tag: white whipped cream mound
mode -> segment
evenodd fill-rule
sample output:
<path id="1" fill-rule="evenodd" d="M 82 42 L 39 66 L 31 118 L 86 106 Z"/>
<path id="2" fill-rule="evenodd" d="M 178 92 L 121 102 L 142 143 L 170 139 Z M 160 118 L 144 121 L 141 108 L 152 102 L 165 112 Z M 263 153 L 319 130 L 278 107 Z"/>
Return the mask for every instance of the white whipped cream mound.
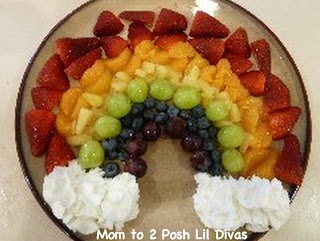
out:
<path id="1" fill-rule="evenodd" d="M 50 206 L 54 214 L 58 219 L 62 219 L 65 224 L 73 231 L 77 231 L 83 234 L 90 234 L 96 232 L 99 228 L 103 228 L 121 230 L 126 222 L 134 219 L 138 216 L 139 210 L 138 202 L 139 198 L 139 188 L 135 177 L 128 173 L 122 173 L 113 178 L 103 178 L 103 171 L 99 168 L 92 169 L 88 172 L 82 169 L 75 159 L 70 163 L 68 167 L 56 167 L 49 175 L 45 176 L 43 186 L 43 196 L 45 200 Z"/>
<path id="2" fill-rule="evenodd" d="M 245 226 L 247 230 L 255 232 L 263 232 L 267 231 L 272 227 L 278 230 L 288 219 L 290 215 L 288 192 L 283 187 L 280 181 L 275 178 L 271 181 L 254 176 L 250 179 L 241 178 L 237 180 L 231 177 L 214 177 L 203 173 L 195 174 L 195 179 L 198 185 L 196 192 L 193 196 L 194 205 L 194 209 L 204 225 L 208 228 L 212 228 L 218 230 L 223 230 L 234 231 L 239 228 Z"/>

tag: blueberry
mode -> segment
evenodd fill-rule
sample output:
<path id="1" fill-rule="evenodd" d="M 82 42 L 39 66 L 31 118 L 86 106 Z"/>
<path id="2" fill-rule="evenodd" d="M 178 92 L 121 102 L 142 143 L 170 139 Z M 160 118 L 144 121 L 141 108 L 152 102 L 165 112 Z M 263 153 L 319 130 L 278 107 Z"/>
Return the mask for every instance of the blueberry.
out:
<path id="1" fill-rule="evenodd" d="M 107 159 L 110 160 L 114 160 L 118 158 L 119 156 L 118 152 L 116 151 L 113 151 L 105 153 L 107 154 Z"/>
<path id="2" fill-rule="evenodd" d="M 106 152 L 110 152 L 114 151 L 117 147 L 119 143 L 118 143 L 117 139 L 107 139 L 103 141 L 102 142 L 103 147 Z"/>
<path id="3" fill-rule="evenodd" d="M 126 142 L 126 141 L 119 136 L 117 139 L 117 143 L 118 143 L 116 150 L 116 151 L 120 152 L 119 151 L 123 150 L 124 146 Z"/>
<path id="4" fill-rule="evenodd" d="M 193 117 L 195 118 L 199 118 L 205 115 L 205 112 L 203 107 L 198 105 L 199 106 L 194 107 L 191 111 Z"/>
<path id="5" fill-rule="evenodd" d="M 218 129 L 216 127 L 212 126 L 210 126 L 208 130 L 209 136 L 209 138 L 214 139 L 216 139 L 218 131 Z"/>
<path id="6" fill-rule="evenodd" d="M 205 129 L 199 129 L 198 132 L 199 137 L 203 139 L 203 140 L 207 140 L 209 138 L 209 134 L 207 130 Z"/>
<path id="7" fill-rule="evenodd" d="M 150 97 L 149 96 L 145 102 L 145 106 L 147 109 L 151 109 L 151 108 L 155 107 L 156 104 L 156 100 L 154 98 Z"/>
<path id="8" fill-rule="evenodd" d="M 120 153 L 119 151 L 119 158 L 118 156 L 119 159 L 124 161 L 128 159 L 129 158 L 129 154 L 125 151 L 121 151 Z"/>
<path id="9" fill-rule="evenodd" d="M 141 117 L 136 117 L 138 118 L 134 118 L 132 122 L 131 128 L 135 131 L 140 131 L 142 129 L 144 122 L 143 118 Z"/>
<path id="10" fill-rule="evenodd" d="M 133 130 L 130 128 L 123 128 L 120 134 L 120 137 L 125 140 L 127 140 L 134 135 L 134 130 Z"/>
<path id="11" fill-rule="evenodd" d="M 198 119 L 197 120 L 197 127 L 200 129 L 206 129 L 210 127 L 210 124 L 206 117 L 202 117 Z"/>
<path id="12" fill-rule="evenodd" d="M 105 172 L 104 177 L 108 178 L 112 178 L 119 174 L 120 172 L 120 168 L 118 164 L 119 163 L 113 162 L 107 162 L 103 168 L 104 174 Z"/>
<path id="13" fill-rule="evenodd" d="M 213 141 L 209 139 L 208 139 L 204 141 L 203 142 L 203 149 L 207 151 L 211 151 L 215 149 L 215 147 Z"/>
<path id="14" fill-rule="evenodd" d="M 221 176 L 223 173 L 223 168 L 220 163 L 217 163 L 213 162 L 210 172 L 211 175 L 216 176 Z"/>
<path id="15" fill-rule="evenodd" d="M 132 108 L 131 113 L 134 115 L 139 115 L 143 112 L 144 108 L 144 104 L 139 103 L 139 104 L 134 105 Z"/>
<path id="16" fill-rule="evenodd" d="M 215 149 L 211 150 L 211 153 L 210 153 L 212 161 L 214 162 L 212 163 L 221 163 L 221 155 L 218 149 L 214 148 Z"/>
<path id="17" fill-rule="evenodd" d="M 190 120 L 188 120 L 187 123 L 187 130 L 192 133 L 198 132 L 197 131 L 197 124 L 196 120 L 192 119 Z"/>
<path id="18" fill-rule="evenodd" d="M 164 102 L 157 102 L 155 107 L 157 111 L 162 112 L 166 112 L 168 108 L 168 105 Z"/>
<path id="19" fill-rule="evenodd" d="M 177 117 L 180 111 L 179 109 L 174 106 L 169 106 L 168 110 L 167 111 L 167 112 L 170 118 L 171 117 Z"/>
<path id="20" fill-rule="evenodd" d="M 143 112 L 143 117 L 145 121 L 153 121 L 155 117 L 155 113 L 154 110 L 150 109 L 147 109 L 147 110 Z"/>
<path id="21" fill-rule="evenodd" d="M 121 118 L 121 122 L 123 127 L 130 127 L 132 123 L 132 115 L 129 114 Z"/>
<path id="22" fill-rule="evenodd" d="M 160 123 L 158 124 L 163 124 L 168 120 L 168 116 L 167 113 L 163 112 L 158 113 L 155 117 L 155 122 Z"/>
<path id="23" fill-rule="evenodd" d="M 191 113 L 189 111 L 185 110 L 181 110 L 179 114 L 180 117 L 186 120 L 189 120 L 191 117 Z"/>

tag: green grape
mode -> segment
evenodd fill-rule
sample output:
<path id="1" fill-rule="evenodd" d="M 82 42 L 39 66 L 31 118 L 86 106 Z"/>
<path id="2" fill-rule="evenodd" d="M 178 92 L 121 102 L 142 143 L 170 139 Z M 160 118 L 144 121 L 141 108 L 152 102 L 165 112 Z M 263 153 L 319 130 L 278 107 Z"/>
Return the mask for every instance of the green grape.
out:
<path id="1" fill-rule="evenodd" d="M 240 146 L 244 140 L 245 136 L 245 134 L 241 127 L 240 127 L 236 125 L 229 125 L 221 128 L 218 133 L 218 140 L 221 145 L 225 148 L 230 149 L 235 148 Z"/>
<path id="2" fill-rule="evenodd" d="M 95 130 L 97 134 L 101 137 L 105 139 L 108 138 L 112 138 L 120 134 L 120 133 L 122 129 L 121 122 L 117 119 L 113 117 L 109 116 L 106 115 L 99 118 L 95 123 Z"/>
<path id="3" fill-rule="evenodd" d="M 99 166 L 103 163 L 104 159 L 104 150 L 102 146 L 98 141 L 94 140 L 90 140 L 81 146 L 79 153 L 79 162 L 82 167 L 86 169 L 89 168 L 94 168 Z"/>
<path id="4" fill-rule="evenodd" d="M 146 82 L 142 79 L 141 78 L 137 78 L 137 79 L 131 81 L 128 85 L 127 90 L 127 94 L 131 101 L 137 103 L 141 103 L 145 101 L 148 95 L 148 86 Z"/>
<path id="5" fill-rule="evenodd" d="M 166 101 L 171 99 L 174 93 L 174 88 L 172 84 L 169 81 L 165 80 L 154 80 L 150 85 L 150 95 L 154 98 L 161 101 Z"/>
<path id="6" fill-rule="evenodd" d="M 242 155 L 238 150 L 234 149 L 230 149 L 223 152 L 221 157 L 222 161 L 222 166 L 223 164 L 224 169 L 231 173 L 237 173 L 241 171 L 244 167 L 244 160 Z"/>
<path id="7" fill-rule="evenodd" d="M 132 107 L 131 102 L 128 96 L 120 92 L 118 92 L 113 94 L 108 98 L 107 99 L 106 105 L 107 107 L 107 111 L 109 115 L 116 118 L 120 118 L 126 115 L 130 112 L 131 108 Z"/>
<path id="8" fill-rule="evenodd" d="M 177 89 L 173 97 L 173 102 L 175 106 L 181 109 L 191 109 L 200 104 L 201 98 L 199 91 L 195 87 L 191 86 L 184 86 Z"/>
<path id="9" fill-rule="evenodd" d="M 218 121 L 222 120 L 226 118 L 228 114 L 228 108 L 227 104 L 223 101 L 216 100 L 212 100 L 207 106 L 205 111 L 206 113 L 207 118 L 212 121 Z"/>

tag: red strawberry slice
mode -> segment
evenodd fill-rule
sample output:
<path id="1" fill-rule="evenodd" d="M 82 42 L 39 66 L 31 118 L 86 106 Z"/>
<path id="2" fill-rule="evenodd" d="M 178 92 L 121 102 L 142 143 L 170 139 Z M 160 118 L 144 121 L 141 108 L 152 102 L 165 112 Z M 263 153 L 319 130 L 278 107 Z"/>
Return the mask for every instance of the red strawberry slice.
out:
<path id="1" fill-rule="evenodd" d="M 37 84 L 43 87 L 44 87 L 57 90 L 66 90 L 70 88 L 70 84 L 66 74 L 65 75 L 64 69 L 64 65 L 60 58 L 58 54 L 53 54 L 47 61 L 43 66 L 38 75 L 37 80 Z"/>
<path id="2" fill-rule="evenodd" d="M 271 113 L 269 117 L 269 122 L 271 130 L 271 133 L 274 140 L 277 140 L 282 138 L 289 134 L 293 128 L 299 117 L 302 110 L 298 107 L 288 107 L 288 108 Z"/>
<path id="3" fill-rule="evenodd" d="M 212 38 L 193 38 L 195 39 L 190 39 L 189 42 L 192 47 L 212 64 L 216 65 L 223 55 L 225 47 L 224 41 L 223 40 L 219 40 Z"/>
<path id="4" fill-rule="evenodd" d="M 265 93 L 263 97 L 264 103 L 264 107 L 265 111 L 269 113 L 286 108 L 290 106 L 290 92 L 288 88 L 283 82 L 280 78 L 272 74 L 271 74 L 267 80 L 266 83 Z"/>
<path id="5" fill-rule="evenodd" d="M 47 174 L 48 174 L 53 171 L 54 167 L 59 166 L 65 166 L 67 165 L 69 161 L 74 160 L 75 156 L 71 148 L 66 141 L 64 137 L 57 133 L 55 133 L 52 137 L 49 144 L 48 149 L 46 156 L 45 163 L 45 169 Z"/>
<path id="6" fill-rule="evenodd" d="M 31 151 L 32 155 L 39 157 L 44 154 L 47 149 L 48 144 L 52 133 L 55 127 L 55 115 L 48 110 L 38 109 L 33 109 L 28 111 L 25 115 L 25 119 L 26 131 Z"/>
<path id="7" fill-rule="evenodd" d="M 106 11 L 101 12 L 95 25 L 93 30 L 94 34 L 95 35 L 99 37 L 104 36 L 109 36 L 116 35 L 122 31 L 124 27 L 124 25 L 116 15 L 110 11 L 106 10 Z"/>
<path id="8" fill-rule="evenodd" d="M 88 53 L 89 52 L 94 50 L 100 47 L 100 42 L 98 38 L 90 37 L 88 38 L 63 38 L 59 39 L 55 42 L 56 50 L 64 64 L 66 68 L 67 67 L 73 62 L 80 57 Z"/>
<path id="9" fill-rule="evenodd" d="M 187 20 L 185 16 L 179 13 L 166 8 L 162 8 L 159 14 L 153 30 L 153 34 L 156 36 L 161 35 L 175 33 L 184 31 L 187 27 Z"/>
<path id="10" fill-rule="evenodd" d="M 102 47 L 105 53 L 108 58 L 113 58 L 118 56 L 128 45 L 127 43 L 122 37 L 118 36 L 109 36 L 107 37 L 102 37 L 101 40 L 100 38 Z"/>
<path id="11" fill-rule="evenodd" d="M 65 69 L 65 71 L 69 77 L 70 77 L 76 80 L 80 80 L 84 72 L 94 64 L 96 60 L 101 58 L 102 54 L 102 50 L 100 48 L 96 48 L 98 49 L 94 50 L 79 58 L 70 64 L 68 68 Z"/>
<path id="12" fill-rule="evenodd" d="M 189 36 L 194 37 L 206 37 L 223 38 L 227 37 L 229 34 L 229 30 L 225 25 L 215 18 L 208 14 L 202 11 L 197 11 L 194 17 L 189 35 Z"/>
<path id="13" fill-rule="evenodd" d="M 162 35 L 160 36 L 156 39 L 155 44 L 156 45 L 165 50 L 169 50 L 170 48 L 170 47 L 179 42 L 185 42 L 187 39 L 187 35 L 184 33 L 175 33 L 177 34 L 172 34 Z"/>
<path id="14" fill-rule="evenodd" d="M 52 89 L 47 88 L 45 87 L 37 86 L 32 89 L 31 92 L 32 99 L 34 104 L 37 109 L 45 109 L 50 111 L 54 110 L 52 109 L 57 106 L 64 92 L 65 91 L 60 91 Z"/>
<path id="15" fill-rule="evenodd" d="M 131 10 L 133 11 L 124 11 L 119 14 L 119 17 L 128 21 L 129 21 L 142 24 L 146 24 L 150 25 L 153 23 L 155 15 L 155 13 L 151 11 L 135 11 Z"/>
<path id="16" fill-rule="evenodd" d="M 265 86 L 266 78 L 263 72 L 261 71 L 249 71 L 251 72 L 247 72 L 240 75 L 239 78 L 243 86 L 248 89 L 249 93 L 254 96 L 262 96 L 265 90 Z"/>
<path id="17" fill-rule="evenodd" d="M 258 65 L 261 71 L 263 71 L 267 78 L 268 78 L 271 72 L 271 52 L 269 43 L 264 39 L 260 39 L 251 43 L 251 50 L 257 59 Z"/>
<path id="18" fill-rule="evenodd" d="M 226 41 L 225 43 L 226 47 L 226 52 L 235 54 L 245 58 L 250 58 L 251 54 L 251 51 L 246 30 L 242 27 L 239 27 Z"/>
<path id="19" fill-rule="evenodd" d="M 225 54 L 224 56 L 229 62 L 231 66 L 231 70 L 238 76 L 244 73 L 250 69 L 253 65 L 253 64 L 250 60 L 240 56 L 233 54 L 228 53 L 230 54 Z"/>
<path id="20" fill-rule="evenodd" d="M 302 183 L 304 174 L 303 173 L 301 154 L 300 148 L 300 144 L 298 138 L 292 134 L 288 134 L 284 139 L 284 145 L 275 168 L 275 174 L 277 178 L 287 183 L 296 185 L 300 186 Z"/>
<path id="21" fill-rule="evenodd" d="M 152 32 L 148 28 L 141 24 L 136 23 L 132 23 L 129 25 L 128 34 L 128 38 L 132 47 L 134 47 L 138 44 L 144 40 L 153 40 L 153 36 Z"/>

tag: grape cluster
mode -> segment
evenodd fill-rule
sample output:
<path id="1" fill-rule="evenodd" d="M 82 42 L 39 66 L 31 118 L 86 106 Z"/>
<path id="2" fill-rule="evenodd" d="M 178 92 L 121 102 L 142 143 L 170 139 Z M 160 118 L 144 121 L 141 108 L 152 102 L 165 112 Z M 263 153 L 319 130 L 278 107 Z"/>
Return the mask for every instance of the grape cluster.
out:
<path id="1" fill-rule="evenodd" d="M 147 151 L 147 143 L 157 141 L 161 134 L 174 139 L 180 139 L 182 148 L 191 153 L 190 160 L 192 167 L 196 170 L 202 172 L 208 172 L 214 175 L 221 175 L 223 171 L 221 164 L 221 156 L 218 147 L 217 137 L 218 129 L 212 125 L 206 117 L 204 108 L 199 105 L 187 110 L 182 110 L 167 102 L 158 100 L 150 96 L 142 103 L 137 103 L 133 104 L 130 112 L 125 116 L 119 119 L 123 130 L 115 137 L 105 139 L 102 143 L 105 151 L 105 155 L 108 160 L 116 160 L 120 159 L 124 161 L 124 170 L 138 177 L 142 177 L 146 173 L 147 165 L 142 156 Z"/>

